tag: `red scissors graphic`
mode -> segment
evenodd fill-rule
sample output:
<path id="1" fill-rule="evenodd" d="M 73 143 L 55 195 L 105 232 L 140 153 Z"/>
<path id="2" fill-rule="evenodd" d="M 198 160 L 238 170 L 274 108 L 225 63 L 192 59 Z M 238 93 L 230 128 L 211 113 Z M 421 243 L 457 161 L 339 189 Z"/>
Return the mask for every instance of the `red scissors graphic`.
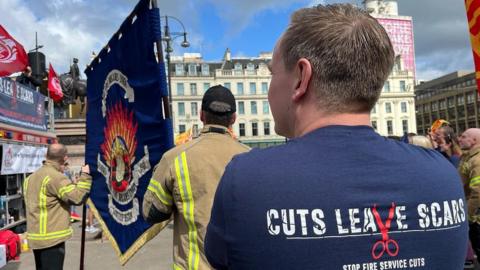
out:
<path id="1" fill-rule="evenodd" d="M 375 205 L 372 210 L 374 217 L 382 235 L 382 240 L 377 241 L 374 245 L 372 249 L 372 255 L 375 260 L 379 259 L 383 256 L 385 252 L 389 255 L 393 257 L 397 256 L 399 251 L 399 247 L 398 243 L 394 240 L 390 239 L 388 233 L 390 229 L 392 220 L 394 216 L 395 207 L 395 203 L 392 202 L 392 205 L 389 211 L 389 215 L 384 225 Z M 390 248 L 393 247 L 393 249 Z"/>

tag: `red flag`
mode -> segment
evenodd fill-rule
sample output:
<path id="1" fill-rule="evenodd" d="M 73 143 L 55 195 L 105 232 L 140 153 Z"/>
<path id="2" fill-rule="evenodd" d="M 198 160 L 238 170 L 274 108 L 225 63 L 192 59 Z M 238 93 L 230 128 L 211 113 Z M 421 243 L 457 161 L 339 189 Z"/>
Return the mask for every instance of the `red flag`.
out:
<path id="1" fill-rule="evenodd" d="M 63 96 L 63 94 L 59 79 L 58 79 L 57 75 L 52 66 L 50 62 L 49 67 L 48 86 L 49 94 L 52 99 L 56 102 L 58 102 L 62 100 Z"/>
<path id="2" fill-rule="evenodd" d="M 28 65 L 28 58 L 26 53 L 22 45 L 16 41 L 13 37 L 11 37 L 7 31 L 0 25 L 0 77 L 9 75 L 16 72 L 23 71 Z"/>
<path id="3" fill-rule="evenodd" d="M 480 0 L 465 0 L 465 4 L 467 13 L 467 17 L 469 26 L 470 33 L 470 37 L 473 53 L 475 66 L 476 70 L 477 90 L 480 95 L 480 19 L 478 15 L 480 12 Z"/>

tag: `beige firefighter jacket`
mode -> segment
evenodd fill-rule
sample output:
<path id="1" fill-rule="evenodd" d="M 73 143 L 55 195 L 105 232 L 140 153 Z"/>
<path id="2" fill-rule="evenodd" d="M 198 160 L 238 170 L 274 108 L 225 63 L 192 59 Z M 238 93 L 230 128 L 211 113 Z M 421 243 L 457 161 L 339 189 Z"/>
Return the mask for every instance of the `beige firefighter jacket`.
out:
<path id="1" fill-rule="evenodd" d="M 60 171 L 60 164 L 51 161 L 47 161 L 42 167 L 25 179 L 24 184 L 24 196 L 26 208 L 27 224 L 27 237 L 29 245 L 32 249 L 41 249 L 53 246 L 65 241 L 71 237 L 73 231 L 70 225 L 70 204 L 77 205 L 83 203 L 88 195 L 91 185 L 91 177 L 83 172 L 80 176 L 79 181 L 75 184 L 63 174 Z"/>
<path id="2" fill-rule="evenodd" d="M 462 155 L 461 161 L 459 167 L 459 172 L 461 176 L 464 188 L 464 190 L 467 202 L 469 222 L 475 222 L 480 223 L 480 147 L 476 147 L 467 152 Z"/>
<path id="3" fill-rule="evenodd" d="M 176 147 L 165 153 L 160 162 L 156 167 L 143 201 L 143 215 L 148 220 L 152 210 L 169 215 L 173 212 L 174 220 L 174 246 L 173 255 L 174 269 L 211 269 L 204 253 L 204 240 L 216 189 L 225 168 L 234 155 L 248 151 L 250 148 L 233 139 L 224 127 L 215 125 L 205 125 L 199 137 L 185 144 Z"/>

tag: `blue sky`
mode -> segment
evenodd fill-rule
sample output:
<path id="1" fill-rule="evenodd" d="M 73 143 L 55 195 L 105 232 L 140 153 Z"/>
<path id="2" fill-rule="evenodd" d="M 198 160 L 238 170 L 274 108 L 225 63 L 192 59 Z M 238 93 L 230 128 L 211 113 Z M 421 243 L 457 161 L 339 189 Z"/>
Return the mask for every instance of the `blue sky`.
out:
<path id="1" fill-rule="evenodd" d="M 175 54 L 182 54 L 186 52 L 201 52 L 205 60 L 221 60 L 226 48 L 230 48 L 233 56 L 253 57 L 264 51 L 271 51 L 277 39 L 287 26 L 290 15 L 296 9 L 320 3 L 333 3 L 344 2 L 360 4 L 361 0 L 178 0 L 174 1 L 158 0 L 162 15 L 169 14 L 182 20 L 189 34 L 188 38 L 192 46 L 186 49 L 180 47 L 181 38 L 176 39 Z M 4 11 L 0 19 L 0 23 L 28 50 L 34 48 L 35 30 L 39 34 L 40 44 L 44 45 L 43 51 L 59 73 L 67 72 L 73 56 L 79 58 L 82 67 L 89 63 L 92 50 L 98 52 L 106 43 L 138 1 L 136 0 L 0 0 L 0 10 Z M 468 31 L 463 1 L 453 0 L 398 0 L 400 14 L 412 16 L 414 21 L 417 79 L 431 79 L 459 69 L 473 70 L 472 56 L 468 36 Z M 181 31 L 180 26 L 171 22 L 172 31 Z"/>

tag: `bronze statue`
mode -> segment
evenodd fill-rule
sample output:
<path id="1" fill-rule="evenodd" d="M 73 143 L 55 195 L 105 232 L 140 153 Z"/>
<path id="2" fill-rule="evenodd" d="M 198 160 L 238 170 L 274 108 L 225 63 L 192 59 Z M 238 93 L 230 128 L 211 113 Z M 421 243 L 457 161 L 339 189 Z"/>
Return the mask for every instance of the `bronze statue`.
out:
<path id="1" fill-rule="evenodd" d="M 84 109 L 85 105 L 86 87 L 86 80 L 80 79 L 80 72 L 78 66 L 78 59 L 73 57 L 73 63 L 70 68 L 70 72 L 60 76 L 60 80 L 64 96 L 62 102 L 64 107 L 71 104 L 76 104 L 76 99 L 80 98 L 81 105 L 81 109 L 80 114 L 83 114 Z"/>
<path id="2" fill-rule="evenodd" d="M 79 69 L 78 64 L 78 60 L 77 58 L 73 58 L 73 63 L 70 67 L 70 72 L 69 72 L 73 79 L 74 80 L 79 80 L 81 75 Z"/>

